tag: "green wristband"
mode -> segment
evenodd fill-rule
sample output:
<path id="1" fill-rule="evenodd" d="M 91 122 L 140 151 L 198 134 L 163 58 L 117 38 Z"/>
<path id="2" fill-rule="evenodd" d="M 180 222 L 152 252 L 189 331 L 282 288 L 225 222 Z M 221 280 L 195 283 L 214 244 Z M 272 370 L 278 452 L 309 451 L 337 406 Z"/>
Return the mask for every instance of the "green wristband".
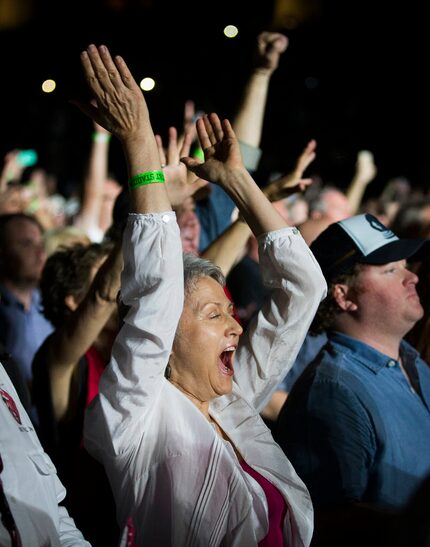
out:
<path id="1" fill-rule="evenodd" d="M 141 186 L 150 184 L 159 183 L 164 183 L 165 181 L 164 173 L 161 171 L 151 171 L 139 174 L 134 176 L 129 179 L 129 185 L 130 189 L 135 189 Z"/>
<path id="2" fill-rule="evenodd" d="M 109 142 L 111 138 L 111 134 L 107 133 L 103 133 L 95 132 L 92 135 L 92 139 L 94 142 L 98 142 L 105 143 Z"/>

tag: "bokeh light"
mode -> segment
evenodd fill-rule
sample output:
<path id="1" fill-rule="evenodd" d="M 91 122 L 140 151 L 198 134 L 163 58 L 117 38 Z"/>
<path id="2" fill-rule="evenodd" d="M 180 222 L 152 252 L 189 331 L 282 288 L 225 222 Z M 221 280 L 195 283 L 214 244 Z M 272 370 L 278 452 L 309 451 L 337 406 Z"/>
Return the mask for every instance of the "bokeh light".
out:
<path id="1" fill-rule="evenodd" d="M 51 79 L 46 79 L 42 84 L 42 91 L 46 93 L 50 93 L 54 91 L 56 87 L 56 83 L 55 81 Z"/>
<path id="2" fill-rule="evenodd" d="M 236 37 L 239 31 L 237 27 L 234 25 L 227 25 L 224 29 L 224 35 L 229 38 L 233 38 Z"/>
<path id="3" fill-rule="evenodd" d="M 155 81 L 154 79 L 149 77 L 146 77 L 142 79 L 140 83 L 140 86 L 143 91 L 150 91 L 154 89 L 155 85 Z"/>

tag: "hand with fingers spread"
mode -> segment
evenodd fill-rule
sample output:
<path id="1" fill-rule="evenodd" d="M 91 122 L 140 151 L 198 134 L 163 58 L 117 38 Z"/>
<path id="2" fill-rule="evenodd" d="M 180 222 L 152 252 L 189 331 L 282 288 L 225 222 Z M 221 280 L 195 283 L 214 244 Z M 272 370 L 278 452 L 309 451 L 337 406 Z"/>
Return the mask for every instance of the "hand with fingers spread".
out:
<path id="1" fill-rule="evenodd" d="M 142 134 L 144 130 L 143 124 L 150 124 L 148 110 L 141 90 L 135 81 L 121 56 L 112 57 L 107 47 L 102 45 L 98 49 L 95 45 L 91 45 L 81 55 L 81 61 L 87 82 L 93 95 L 94 101 L 86 104 L 78 101 L 74 101 L 81 110 L 98 124 L 103 127 L 121 140 L 131 139 L 137 134 Z"/>
<path id="2" fill-rule="evenodd" d="M 286 175 L 268 184 L 263 190 L 264 193 L 270 201 L 278 201 L 294 193 L 303 192 L 312 184 L 313 180 L 312 178 L 302 178 L 305 170 L 315 158 L 316 154 L 315 150 L 317 145 L 316 141 L 312 139 L 309 142 L 298 158 L 293 170 Z"/>
<path id="3" fill-rule="evenodd" d="M 143 95 L 125 62 L 120 56 L 112 57 L 107 47 L 91 45 L 81 55 L 81 62 L 87 82 L 93 95 L 93 101 L 86 103 L 74 101 L 77 106 L 95 122 L 109 131 L 121 141 L 127 163 L 129 178 L 139 176 L 148 172 L 157 173 L 161 170 L 160 161 L 155 138 L 150 121 L 148 109 Z M 131 211 L 139 213 L 157 212 L 170 210 L 171 207 L 164 184 L 139 184 L 131 190 Z"/>
<path id="4" fill-rule="evenodd" d="M 179 161 L 181 156 L 188 156 L 191 147 L 194 129 L 188 128 L 185 132 L 181 147 L 179 144 L 176 127 L 169 127 L 169 139 L 166 151 L 164 149 L 162 139 L 160 135 L 155 135 L 159 153 L 161 165 L 165 176 L 166 187 L 170 202 L 173 208 L 179 207 L 188 198 L 193 195 L 199 190 L 208 184 L 208 181 L 200 178 L 191 171 L 187 169 L 184 163 Z"/>
<path id="5" fill-rule="evenodd" d="M 181 161 L 197 176 L 215 183 L 228 190 L 229 182 L 234 171 L 241 171 L 245 170 L 241 155 L 238 141 L 229 121 L 225 119 L 221 122 L 217 114 L 212 113 L 204 116 L 197 121 L 197 132 L 201 146 L 204 152 L 205 160 L 203 163 L 194 158 L 188 157 L 182 157 Z"/>

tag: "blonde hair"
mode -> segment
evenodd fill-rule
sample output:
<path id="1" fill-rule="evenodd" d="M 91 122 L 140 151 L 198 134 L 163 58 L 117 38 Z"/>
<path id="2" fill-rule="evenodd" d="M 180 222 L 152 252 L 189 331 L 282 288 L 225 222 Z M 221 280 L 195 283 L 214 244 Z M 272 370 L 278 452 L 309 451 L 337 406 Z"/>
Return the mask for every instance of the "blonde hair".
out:
<path id="1" fill-rule="evenodd" d="M 67 248 L 77 243 L 80 243 L 84 245 L 89 245 L 91 242 L 87 234 L 81 229 L 74 226 L 65 226 L 52 229 L 47 231 L 44 236 L 45 245 L 45 249 L 48 257 L 52 255 L 56 251 L 61 248 Z"/>

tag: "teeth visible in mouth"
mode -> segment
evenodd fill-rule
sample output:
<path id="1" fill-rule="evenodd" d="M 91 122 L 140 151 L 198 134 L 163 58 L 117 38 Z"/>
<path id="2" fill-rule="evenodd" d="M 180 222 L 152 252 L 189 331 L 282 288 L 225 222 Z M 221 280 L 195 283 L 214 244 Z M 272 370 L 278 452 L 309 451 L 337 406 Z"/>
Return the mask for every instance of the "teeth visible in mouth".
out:
<path id="1" fill-rule="evenodd" d="M 220 356 L 220 367 L 221 371 L 225 374 L 231 375 L 233 374 L 232 355 L 235 350 L 235 346 L 230 346 L 223 351 Z"/>

